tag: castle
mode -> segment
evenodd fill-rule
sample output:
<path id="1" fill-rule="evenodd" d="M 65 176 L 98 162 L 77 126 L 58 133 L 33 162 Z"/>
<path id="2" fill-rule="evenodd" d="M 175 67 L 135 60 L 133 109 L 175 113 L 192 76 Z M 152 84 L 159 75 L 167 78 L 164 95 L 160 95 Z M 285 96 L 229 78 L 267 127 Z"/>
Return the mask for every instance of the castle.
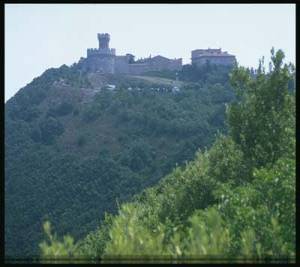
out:
<path id="1" fill-rule="evenodd" d="M 146 72 L 167 70 L 176 71 L 180 71 L 182 68 L 182 59 L 169 59 L 160 55 L 143 59 L 135 60 L 135 56 L 131 54 L 128 54 L 121 56 L 116 55 L 116 50 L 109 47 L 110 35 L 107 33 L 98 34 L 99 48 L 91 48 L 87 49 L 87 58 L 81 58 L 78 64 L 83 71 L 107 73 L 116 74 L 116 73 L 125 74 L 138 75 Z M 235 56 L 231 55 L 226 52 L 222 52 L 221 49 L 199 49 L 192 51 L 192 63 L 198 66 L 203 64 L 208 61 L 214 64 L 231 65 L 235 63 Z"/>
<path id="2" fill-rule="evenodd" d="M 87 50 L 87 58 L 82 58 L 79 62 L 79 64 L 83 70 L 95 72 L 111 73 L 112 74 L 118 73 L 127 74 L 138 75 L 142 73 L 153 71 L 170 70 L 181 70 L 182 66 L 182 59 L 169 59 L 162 56 L 158 56 L 142 59 L 135 61 L 133 54 L 127 54 L 123 56 L 116 56 L 116 50 L 112 48 L 109 48 L 110 35 L 107 33 L 103 34 L 98 34 L 99 48 L 97 49 L 92 48 Z"/>

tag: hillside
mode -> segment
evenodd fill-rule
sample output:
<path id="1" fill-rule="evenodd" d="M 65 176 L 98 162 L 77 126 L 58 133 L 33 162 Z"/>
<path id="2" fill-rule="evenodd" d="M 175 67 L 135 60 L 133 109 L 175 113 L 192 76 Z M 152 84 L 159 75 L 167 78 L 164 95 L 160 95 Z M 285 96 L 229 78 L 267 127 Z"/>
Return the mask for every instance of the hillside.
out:
<path id="1" fill-rule="evenodd" d="M 194 159 L 185 165 L 176 167 L 155 185 L 147 188 L 136 195 L 132 200 L 120 205 L 116 215 L 108 214 L 98 228 L 79 241 L 70 236 L 54 237 L 50 221 L 44 223 L 45 239 L 40 245 L 42 262 L 49 261 L 58 263 L 63 259 L 70 263 L 81 258 L 84 262 L 125 263 L 157 262 L 172 263 L 237 263 L 285 263 L 295 262 L 296 249 L 295 200 L 296 194 L 295 181 L 295 88 L 289 88 L 294 75 L 292 66 L 283 64 L 284 53 L 280 50 L 276 52 L 271 49 L 272 71 L 267 74 L 260 64 L 255 76 L 251 75 L 250 71 L 242 67 L 237 68 L 231 72 L 231 83 L 236 93 L 236 99 L 227 106 L 226 117 L 228 128 L 227 134 L 219 134 L 210 149 L 199 149 Z"/>
<path id="2" fill-rule="evenodd" d="M 210 146 L 218 132 L 227 132 L 224 122 L 225 104 L 233 100 L 234 96 L 228 82 L 229 69 L 222 68 L 206 71 L 210 78 L 188 79 L 189 69 L 179 73 L 185 77 L 179 82 L 180 92 L 174 93 L 171 89 L 175 80 L 163 73 L 157 76 L 134 77 L 118 75 L 103 75 L 99 73 L 83 73 L 75 64 L 71 67 L 63 66 L 57 69 L 50 69 L 24 87 L 11 99 L 5 104 L 5 258 L 26 258 L 39 257 L 38 243 L 43 239 L 42 223 L 49 219 L 59 234 L 71 233 L 76 239 L 82 238 L 89 232 L 95 230 L 103 220 L 105 212 L 116 214 L 118 204 L 131 200 L 132 196 L 155 184 L 175 167 L 184 165 L 184 162 L 193 159 L 196 151 Z M 198 73 L 206 73 L 199 69 Z"/>

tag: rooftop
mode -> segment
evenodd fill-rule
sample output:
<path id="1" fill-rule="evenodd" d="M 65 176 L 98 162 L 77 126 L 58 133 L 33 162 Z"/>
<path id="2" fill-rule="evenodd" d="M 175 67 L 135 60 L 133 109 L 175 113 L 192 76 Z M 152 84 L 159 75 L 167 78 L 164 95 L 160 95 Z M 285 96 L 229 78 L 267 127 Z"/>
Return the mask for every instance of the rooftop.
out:
<path id="1" fill-rule="evenodd" d="M 192 51 L 192 58 L 207 56 L 227 57 L 231 57 L 235 55 L 228 54 L 228 52 L 226 51 L 222 51 L 220 47 L 220 49 L 213 49 L 207 48 L 209 49 L 197 49 Z"/>

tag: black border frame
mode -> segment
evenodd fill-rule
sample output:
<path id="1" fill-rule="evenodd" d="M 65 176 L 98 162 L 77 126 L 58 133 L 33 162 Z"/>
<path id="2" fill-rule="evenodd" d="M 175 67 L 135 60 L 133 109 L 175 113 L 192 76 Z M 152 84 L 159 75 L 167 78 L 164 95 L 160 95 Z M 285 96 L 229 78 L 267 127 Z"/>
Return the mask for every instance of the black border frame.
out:
<path id="1" fill-rule="evenodd" d="M 300 57 L 297 53 L 297 45 L 299 37 L 297 33 L 298 28 L 297 25 L 299 21 L 300 11 L 300 5 L 298 5 L 296 0 L 292 1 L 288 0 L 282 1 L 267 2 L 265 1 L 261 2 L 248 0 L 240 1 L 236 1 L 216 0 L 199 2 L 178 0 L 168 1 L 163 1 L 159 2 L 154 0 L 150 1 L 145 0 L 143 3 L 131 1 L 127 2 L 113 1 L 104 1 L 90 0 L 86 1 L 82 0 L 65 1 L 67 0 L 59 1 L 60 0 L 52 1 L 24 1 L 13 0 L 9 1 L 4 1 L 1 5 L 2 24 L 1 31 L 3 49 L 0 50 L 3 71 L 1 72 L 3 84 L 3 88 L 0 92 L 0 95 L 3 100 L 1 108 L 2 119 L 0 120 L 2 130 L 1 135 L 2 142 L 1 143 L 2 159 L 1 163 L 3 172 L 3 179 L 1 179 L 2 184 L 1 205 L 2 206 L 1 219 L 2 224 L 1 231 L 1 259 L 3 259 L 2 264 L 41 264 L 41 263 L 29 261 L 28 259 L 11 260 L 5 258 L 4 249 L 5 251 L 4 236 L 4 226 L 5 188 L 4 179 L 5 175 L 4 166 L 4 159 L 5 155 L 4 144 L 4 136 L 5 132 L 4 125 L 4 120 L 5 104 L 4 100 L 5 92 L 4 93 L 5 84 L 4 76 L 5 66 L 5 4 L 69 4 L 134 4 L 196 4 L 194 3 L 203 4 L 268 4 L 266 3 L 275 4 L 296 4 L 296 60 L 295 64 L 296 68 L 296 260 L 295 264 L 300 263 L 300 251 L 299 224 L 300 214 L 298 205 L 300 202 L 300 183 L 299 179 L 300 157 L 298 151 L 300 151 L 300 145 L 298 141 L 300 138 L 300 134 L 299 123 L 297 119 L 299 116 L 299 108 L 297 107 L 300 100 L 300 96 L 297 92 L 297 86 L 299 85 L 300 77 L 300 73 L 296 63 L 300 61 Z M 221 259 L 213 260 L 210 263 L 218 264 Z M 83 265 L 90 264 L 87 262 L 81 262 L 81 259 L 78 264 Z M 145 263 L 140 259 L 136 259 L 138 264 Z M 274 260 L 270 263 L 276 264 L 281 262 Z M 255 262 L 254 264 L 266 264 L 266 262 Z M 114 263 L 118 260 L 111 260 L 110 263 Z M 249 264 L 246 259 L 246 261 L 239 263 Z M 163 258 L 162 261 L 158 260 L 158 263 L 164 263 Z M 223 265 L 227 265 L 231 263 L 220 263 Z M 186 263 L 183 264 L 194 264 L 194 262 Z M 95 264 L 100 262 L 91 262 Z M 207 264 L 207 261 L 202 262 Z M 253 264 L 253 260 L 250 262 Z M 47 266 L 49 263 L 45 263 Z M 74 264 L 73 262 L 68 264 Z"/>

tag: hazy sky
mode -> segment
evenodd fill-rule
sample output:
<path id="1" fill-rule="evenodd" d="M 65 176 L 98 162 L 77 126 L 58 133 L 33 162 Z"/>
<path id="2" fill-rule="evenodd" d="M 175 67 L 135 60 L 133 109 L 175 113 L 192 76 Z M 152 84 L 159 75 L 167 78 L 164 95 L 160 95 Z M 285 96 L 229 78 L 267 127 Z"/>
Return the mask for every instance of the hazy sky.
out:
<path id="1" fill-rule="evenodd" d="M 202 48 L 219 48 L 235 55 L 240 65 L 256 67 L 259 59 L 264 55 L 268 63 L 271 47 L 283 49 L 286 55 L 286 61 L 295 63 L 295 4 L 146 4 L 31 4 L 5 4 L 5 100 L 7 100 L 34 78 L 42 74 L 46 69 L 76 62 L 82 57 L 86 57 L 86 48 L 98 48 L 97 33 L 106 32 L 111 34 L 110 48 L 116 48 L 117 55 L 128 53 L 134 54 L 136 58 L 150 56 L 161 55 L 172 58 L 183 58 L 183 64 L 190 63 L 191 50 Z"/>

